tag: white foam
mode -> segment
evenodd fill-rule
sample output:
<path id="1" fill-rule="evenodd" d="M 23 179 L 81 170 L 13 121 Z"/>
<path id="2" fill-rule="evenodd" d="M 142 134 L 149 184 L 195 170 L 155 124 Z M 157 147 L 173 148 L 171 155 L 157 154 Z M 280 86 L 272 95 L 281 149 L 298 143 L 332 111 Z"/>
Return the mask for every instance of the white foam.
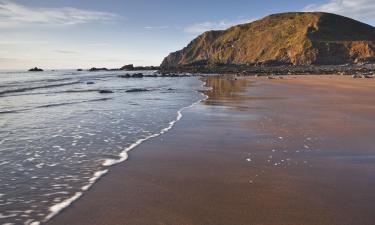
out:
<path id="1" fill-rule="evenodd" d="M 0 213 L 0 219 L 2 219 L 15 217 L 19 214 L 11 214 L 7 215 Z"/>
<path id="2" fill-rule="evenodd" d="M 65 149 L 60 146 L 57 145 L 52 147 L 55 148 L 60 151 L 65 151 Z"/>
<path id="3" fill-rule="evenodd" d="M 42 224 L 38 221 L 33 221 L 35 222 L 30 223 L 30 225 L 38 225 Z"/>
<path id="4" fill-rule="evenodd" d="M 63 192 L 58 192 L 45 194 L 42 196 L 46 196 L 59 195 L 65 195 L 69 194 L 69 192 L 61 191 Z"/>
<path id="5" fill-rule="evenodd" d="M 44 219 L 44 223 L 45 222 L 49 220 L 60 212 L 65 208 L 69 206 L 76 200 L 82 196 L 82 192 L 77 192 L 75 195 L 70 198 L 65 200 L 62 202 L 58 203 L 54 205 L 49 208 L 50 214 Z"/>
<path id="6" fill-rule="evenodd" d="M 10 163 L 8 161 L 4 161 L 0 163 L 0 166 Z"/>
<path id="7" fill-rule="evenodd" d="M 47 166 L 52 167 L 56 166 L 57 164 L 58 163 L 53 163 L 51 164 L 47 164 Z"/>
<path id="8" fill-rule="evenodd" d="M 40 169 L 43 168 L 44 164 L 45 163 L 40 163 L 34 166 L 38 168 Z"/>
<path id="9" fill-rule="evenodd" d="M 89 179 L 89 184 L 81 188 L 83 191 L 87 191 L 93 184 L 105 174 L 109 171 L 107 170 L 102 170 L 104 171 L 99 171 L 95 173 L 93 177 Z"/>
<path id="10" fill-rule="evenodd" d="M 182 119 L 183 115 L 182 114 L 183 111 L 189 108 L 191 108 L 200 102 L 205 100 L 209 97 L 201 93 L 204 98 L 190 105 L 191 106 L 184 107 L 177 112 L 177 114 L 176 119 L 170 122 L 168 126 L 160 131 L 159 133 L 153 134 L 145 138 L 137 140 L 137 141 L 126 148 L 119 154 L 119 159 L 105 159 L 102 165 L 108 167 L 126 161 L 128 158 L 128 152 L 130 151 L 145 141 L 159 136 L 165 133 L 174 127 L 174 126 L 178 121 Z"/>

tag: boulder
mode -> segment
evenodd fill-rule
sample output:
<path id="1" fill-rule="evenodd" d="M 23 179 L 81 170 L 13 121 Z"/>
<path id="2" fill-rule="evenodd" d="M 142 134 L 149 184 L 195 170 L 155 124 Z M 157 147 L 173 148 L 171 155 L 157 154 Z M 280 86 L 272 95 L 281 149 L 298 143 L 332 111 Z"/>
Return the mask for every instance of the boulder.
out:
<path id="1" fill-rule="evenodd" d="M 142 78 L 145 76 L 141 73 L 136 73 L 134 74 L 130 74 L 118 75 L 119 78 Z"/>
<path id="2" fill-rule="evenodd" d="M 108 71 L 108 69 L 106 68 L 98 68 L 92 67 L 94 68 L 89 69 L 90 72 L 101 71 Z"/>
<path id="3" fill-rule="evenodd" d="M 115 93 L 113 91 L 109 90 L 100 90 L 99 93 L 102 94 L 106 94 Z"/>
<path id="4" fill-rule="evenodd" d="M 131 93 L 132 92 L 141 92 L 150 91 L 148 89 L 138 88 L 133 88 L 135 89 L 130 89 L 125 92 Z"/>
<path id="5" fill-rule="evenodd" d="M 131 75 L 129 74 L 126 74 L 122 75 L 118 75 L 119 78 L 131 78 Z"/>
<path id="6" fill-rule="evenodd" d="M 136 73 L 131 76 L 134 78 L 142 78 L 145 76 L 141 73 Z"/>
<path id="7" fill-rule="evenodd" d="M 27 71 L 32 72 L 40 72 L 45 71 L 43 69 L 36 67 L 30 69 Z"/>
<path id="8" fill-rule="evenodd" d="M 126 71 L 134 70 L 134 65 L 132 64 L 128 64 L 130 65 L 126 65 L 120 68 L 120 70 L 128 70 Z"/>

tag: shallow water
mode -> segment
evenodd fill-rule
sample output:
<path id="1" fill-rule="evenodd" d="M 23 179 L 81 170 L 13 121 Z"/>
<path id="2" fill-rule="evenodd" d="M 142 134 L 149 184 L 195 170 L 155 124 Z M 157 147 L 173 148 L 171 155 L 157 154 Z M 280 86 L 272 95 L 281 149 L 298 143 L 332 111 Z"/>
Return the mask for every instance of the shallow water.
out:
<path id="1" fill-rule="evenodd" d="M 0 224 L 36 224 L 50 218 L 77 198 L 99 178 L 108 171 L 108 166 L 127 160 L 127 151 L 143 141 L 168 130 L 180 115 L 179 110 L 201 100 L 203 96 L 196 91 L 201 88 L 202 82 L 193 77 L 179 78 L 171 78 L 151 77 L 126 79 L 116 77 L 125 72 L 91 72 L 58 71 L 54 72 L 29 73 L 19 72 L 0 72 Z M 131 93 L 126 91 L 135 88 L 147 89 L 148 91 Z M 110 90 L 114 92 L 110 94 L 100 94 L 98 90 Z"/>

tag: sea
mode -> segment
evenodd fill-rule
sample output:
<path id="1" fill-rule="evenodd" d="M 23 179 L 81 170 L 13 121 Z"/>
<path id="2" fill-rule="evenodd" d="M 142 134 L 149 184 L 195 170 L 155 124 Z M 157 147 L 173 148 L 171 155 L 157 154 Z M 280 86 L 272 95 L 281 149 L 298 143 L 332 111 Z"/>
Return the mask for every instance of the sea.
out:
<path id="1" fill-rule="evenodd" d="M 143 142 L 168 131 L 173 132 L 172 127 L 182 116 L 183 110 L 204 99 L 204 95 L 200 92 L 203 88 L 203 82 L 196 77 L 154 77 L 155 71 L 135 71 L 131 73 L 145 73 L 145 78 L 120 78 L 119 75 L 124 75 L 125 71 L 104 71 L 96 72 L 65 70 L 38 72 L 0 71 L 0 225 L 38 225 L 49 220 L 84 194 L 96 181 L 109 172 L 113 165 L 125 162 L 130 151 Z"/>

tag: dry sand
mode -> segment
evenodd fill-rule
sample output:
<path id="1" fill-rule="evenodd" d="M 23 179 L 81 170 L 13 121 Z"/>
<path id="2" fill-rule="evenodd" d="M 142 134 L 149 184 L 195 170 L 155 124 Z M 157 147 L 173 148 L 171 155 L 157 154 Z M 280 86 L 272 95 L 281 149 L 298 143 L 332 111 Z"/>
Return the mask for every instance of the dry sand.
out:
<path id="1" fill-rule="evenodd" d="M 111 168 L 110 174 L 104 177 L 79 200 L 48 223 L 52 225 L 331 225 L 375 225 L 375 79 L 353 79 L 345 76 L 288 76 L 283 79 L 269 80 L 262 78 L 231 80 L 211 78 L 207 82 L 215 88 L 208 94 L 210 99 L 183 112 L 184 117 L 169 133 L 148 141 L 131 152 L 129 161 Z"/>

